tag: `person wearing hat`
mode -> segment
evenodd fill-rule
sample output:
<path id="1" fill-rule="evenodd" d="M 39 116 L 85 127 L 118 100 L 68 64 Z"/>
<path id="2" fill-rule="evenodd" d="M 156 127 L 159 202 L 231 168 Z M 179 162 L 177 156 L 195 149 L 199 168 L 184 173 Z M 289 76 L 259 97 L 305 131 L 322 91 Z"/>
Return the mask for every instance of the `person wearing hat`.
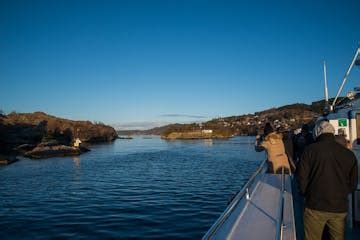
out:
<path id="1" fill-rule="evenodd" d="M 316 142 L 306 148 L 303 153 L 300 161 L 297 166 L 296 175 L 299 185 L 300 191 L 305 197 L 304 222 L 304 231 L 306 240 L 321 239 L 324 228 L 326 225 L 329 231 L 330 239 L 344 239 L 345 231 L 345 222 L 348 206 L 348 195 L 356 190 L 358 179 L 357 160 L 355 154 L 350 150 L 337 143 L 334 136 L 335 130 L 331 123 L 325 121 L 321 121 L 316 124 L 313 132 Z"/>

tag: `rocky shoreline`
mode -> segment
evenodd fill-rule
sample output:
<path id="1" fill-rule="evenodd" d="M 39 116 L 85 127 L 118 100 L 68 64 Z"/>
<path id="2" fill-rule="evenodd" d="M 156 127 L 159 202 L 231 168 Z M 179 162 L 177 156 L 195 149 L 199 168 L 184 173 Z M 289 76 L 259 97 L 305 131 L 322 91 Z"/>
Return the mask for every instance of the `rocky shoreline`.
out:
<path id="1" fill-rule="evenodd" d="M 77 121 L 59 118 L 40 112 L 33 113 L 13 113 L 6 115 L 0 115 L 0 151 L 3 161 L 0 161 L 0 164 L 8 164 L 16 162 L 8 159 L 13 159 L 17 156 L 22 156 L 34 159 L 69 156 L 77 156 L 85 152 L 91 151 L 86 146 L 89 144 L 105 142 L 110 142 L 116 139 L 118 136 L 116 132 L 112 127 L 99 123 L 92 123 L 88 121 Z M 82 145 L 75 144 L 82 141 Z"/>
<path id="2" fill-rule="evenodd" d="M 41 143 L 31 150 L 24 153 L 24 157 L 26 157 L 34 159 L 38 159 L 56 157 L 73 156 L 77 156 L 83 153 L 90 151 L 90 149 L 81 146 L 79 147 L 75 147 L 63 145 L 55 144 Z"/>
<path id="3" fill-rule="evenodd" d="M 14 156 L 6 156 L 0 155 L 0 166 L 3 165 L 8 165 L 18 161 L 19 159 Z"/>
<path id="4" fill-rule="evenodd" d="M 232 137 L 231 135 L 222 134 L 218 133 L 209 132 L 197 131 L 190 131 L 186 132 L 172 132 L 168 134 L 164 135 L 161 136 L 162 139 L 169 140 L 186 140 L 205 139 L 226 139 Z"/>

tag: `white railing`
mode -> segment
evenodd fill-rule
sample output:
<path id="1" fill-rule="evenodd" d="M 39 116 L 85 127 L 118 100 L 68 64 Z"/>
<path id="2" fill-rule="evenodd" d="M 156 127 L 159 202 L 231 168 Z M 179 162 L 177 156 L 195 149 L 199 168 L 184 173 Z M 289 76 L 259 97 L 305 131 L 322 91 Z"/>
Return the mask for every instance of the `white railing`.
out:
<path id="1" fill-rule="evenodd" d="M 284 166 L 282 169 L 281 177 L 280 202 L 278 212 L 278 218 L 276 230 L 276 239 L 278 240 L 282 240 L 283 238 L 283 230 L 285 226 L 283 220 L 284 211 L 285 191 L 286 193 L 285 186 L 285 175 Z"/>
<path id="2" fill-rule="evenodd" d="M 266 169 L 266 160 L 264 160 L 253 174 L 248 181 L 243 187 L 235 196 L 229 205 L 223 213 L 219 218 L 212 226 L 205 235 L 202 239 L 204 240 L 211 239 L 211 237 L 215 235 L 215 234 L 218 230 L 231 214 L 238 204 L 243 198 L 244 196 L 248 197 L 249 192 L 249 188 L 256 178 L 260 173 L 264 173 Z"/>

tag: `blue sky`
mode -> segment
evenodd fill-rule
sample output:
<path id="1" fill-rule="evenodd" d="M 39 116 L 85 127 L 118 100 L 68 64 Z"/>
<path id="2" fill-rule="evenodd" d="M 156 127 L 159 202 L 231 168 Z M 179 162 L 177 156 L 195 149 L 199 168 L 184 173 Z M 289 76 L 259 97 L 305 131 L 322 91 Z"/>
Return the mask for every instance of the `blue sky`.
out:
<path id="1" fill-rule="evenodd" d="M 172 122 L 201 121 L 220 116 L 238 115 L 297 102 L 309 103 L 323 97 L 322 60 L 327 59 L 330 95 L 334 95 L 360 41 L 359 1 L 154 1 L 31 1 L 1 0 L 0 5 L 0 108 L 7 112 L 13 111 L 24 112 L 42 111 L 69 119 L 87 119 L 125 127 L 145 127 Z M 356 84 L 355 79 L 359 80 L 359 70 L 355 70 L 350 79 L 349 86 Z"/>

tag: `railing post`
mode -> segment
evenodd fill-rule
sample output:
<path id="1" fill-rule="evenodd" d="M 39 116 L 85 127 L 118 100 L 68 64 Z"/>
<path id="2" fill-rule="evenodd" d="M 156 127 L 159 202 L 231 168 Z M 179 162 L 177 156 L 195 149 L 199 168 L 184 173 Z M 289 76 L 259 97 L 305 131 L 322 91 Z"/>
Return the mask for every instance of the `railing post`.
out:
<path id="1" fill-rule="evenodd" d="M 281 180 L 280 197 L 279 212 L 278 216 L 278 220 L 276 228 L 276 239 L 279 240 L 279 239 L 282 240 L 283 238 L 283 230 L 285 227 L 285 225 L 283 223 L 284 205 L 284 201 L 285 185 L 285 171 L 284 167 L 282 167 L 281 172 Z"/>

